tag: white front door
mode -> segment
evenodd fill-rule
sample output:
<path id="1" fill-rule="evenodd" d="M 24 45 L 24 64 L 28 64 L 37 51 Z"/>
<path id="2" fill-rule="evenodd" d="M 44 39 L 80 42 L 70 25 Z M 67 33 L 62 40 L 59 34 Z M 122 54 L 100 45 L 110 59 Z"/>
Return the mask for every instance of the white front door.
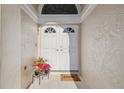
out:
<path id="1" fill-rule="evenodd" d="M 78 26 L 76 25 L 47 25 L 40 28 L 40 52 L 39 56 L 40 56 L 47 60 L 45 61 L 48 63 L 52 66 L 52 70 L 77 70 L 79 69 L 78 56 Z"/>

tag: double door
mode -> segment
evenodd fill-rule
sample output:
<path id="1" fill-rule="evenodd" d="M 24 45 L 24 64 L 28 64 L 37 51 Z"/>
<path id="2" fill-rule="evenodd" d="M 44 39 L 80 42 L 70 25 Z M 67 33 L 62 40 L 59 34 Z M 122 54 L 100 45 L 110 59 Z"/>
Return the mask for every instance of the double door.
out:
<path id="1" fill-rule="evenodd" d="M 78 70 L 79 65 L 78 62 L 78 26 L 76 25 L 47 25 L 40 28 L 40 56 L 44 58 L 46 61 L 48 63 L 52 66 L 52 70 Z"/>

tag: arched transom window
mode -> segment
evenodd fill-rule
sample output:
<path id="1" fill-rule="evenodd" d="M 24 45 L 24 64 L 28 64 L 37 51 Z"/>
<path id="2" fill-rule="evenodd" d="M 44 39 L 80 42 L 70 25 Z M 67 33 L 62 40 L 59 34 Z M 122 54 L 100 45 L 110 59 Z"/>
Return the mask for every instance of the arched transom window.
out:
<path id="1" fill-rule="evenodd" d="M 74 33 L 75 32 L 73 28 L 69 27 L 68 27 L 64 29 L 63 33 Z"/>
<path id="2" fill-rule="evenodd" d="M 54 28 L 50 27 L 49 27 L 45 29 L 44 33 L 56 33 L 56 30 Z"/>

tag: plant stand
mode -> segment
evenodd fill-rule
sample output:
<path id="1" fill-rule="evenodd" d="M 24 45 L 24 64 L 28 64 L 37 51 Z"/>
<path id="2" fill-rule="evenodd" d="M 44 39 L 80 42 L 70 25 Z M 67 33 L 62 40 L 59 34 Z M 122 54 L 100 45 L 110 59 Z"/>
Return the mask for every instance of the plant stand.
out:
<path id="1" fill-rule="evenodd" d="M 42 71 L 36 74 L 36 71 L 32 76 L 32 83 L 33 83 L 35 78 L 38 78 L 39 80 L 39 84 L 40 86 L 41 76 L 43 81 L 43 79 L 46 75 L 48 78 L 49 79 L 50 70 L 46 71 L 48 72 Z"/>
<path id="2" fill-rule="evenodd" d="M 38 78 L 39 80 L 39 86 L 40 84 L 40 74 L 36 75 L 35 76 L 35 72 L 32 76 L 32 83 L 33 83 L 35 78 Z"/>

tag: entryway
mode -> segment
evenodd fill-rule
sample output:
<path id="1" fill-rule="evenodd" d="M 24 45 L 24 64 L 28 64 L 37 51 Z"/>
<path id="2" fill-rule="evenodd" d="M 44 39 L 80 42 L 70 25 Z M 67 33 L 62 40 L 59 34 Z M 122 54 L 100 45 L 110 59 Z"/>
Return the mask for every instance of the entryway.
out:
<path id="1" fill-rule="evenodd" d="M 79 33 L 79 29 L 78 25 L 66 25 L 50 24 L 46 24 L 48 25 L 44 25 L 39 28 L 39 32 L 38 36 L 39 34 L 38 41 L 38 52 L 39 50 L 38 55 L 39 57 L 43 57 L 47 63 L 49 63 L 52 67 L 52 71 L 79 71 L 79 64 L 78 47 Z"/>

